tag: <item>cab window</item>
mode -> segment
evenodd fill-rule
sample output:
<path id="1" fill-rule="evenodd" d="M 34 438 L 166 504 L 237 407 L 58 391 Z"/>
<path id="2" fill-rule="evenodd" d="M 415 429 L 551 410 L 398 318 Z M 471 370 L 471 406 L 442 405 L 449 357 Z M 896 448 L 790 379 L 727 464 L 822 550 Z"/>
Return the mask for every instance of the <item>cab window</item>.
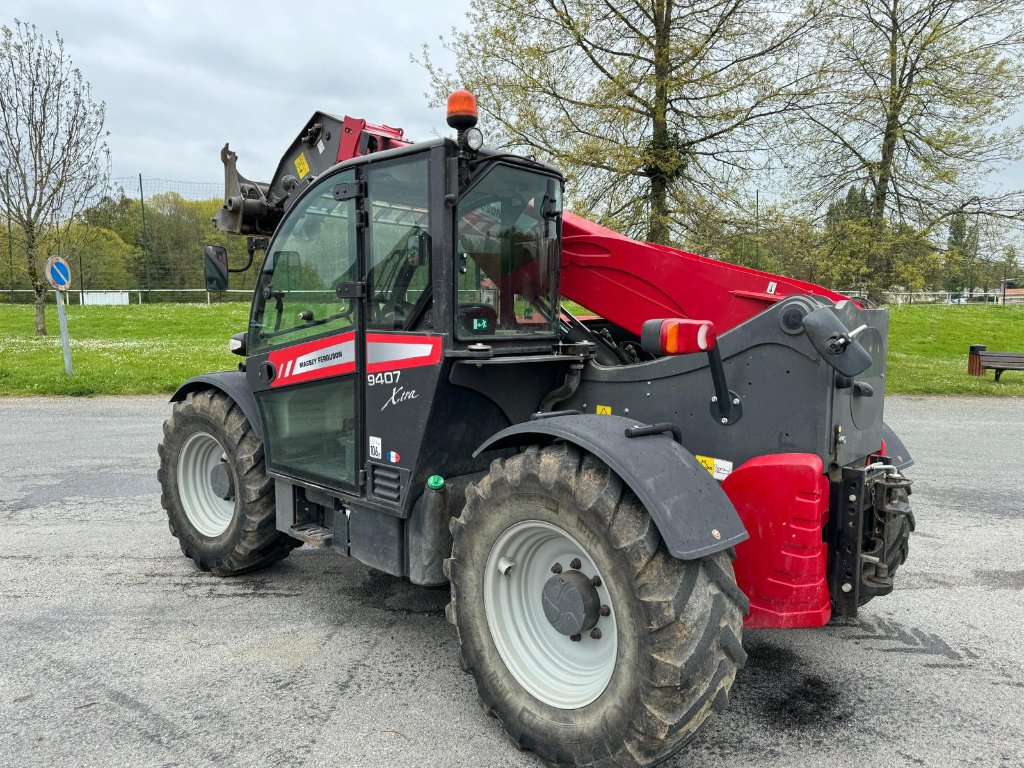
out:
<path id="1" fill-rule="evenodd" d="M 428 156 L 424 154 L 413 158 L 372 165 L 366 168 L 368 224 L 367 232 L 368 275 L 367 327 L 379 329 L 407 329 L 422 313 L 429 298 L 430 274 L 430 239 L 428 233 Z"/>
<path id="2" fill-rule="evenodd" d="M 250 354 L 275 346 L 290 344 L 312 337 L 345 330 L 355 326 L 355 300 L 337 298 L 336 291 L 340 283 L 357 281 L 357 247 L 354 200 L 335 200 L 334 189 L 339 185 L 354 180 L 353 173 L 347 172 L 324 180 L 299 201 L 272 242 L 260 273 L 251 317 L 249 346 Z"/>
<path id="3" fill-rule="evenodd" d="M 559 259 L 559 220 L 561 212 L 561 186 L 557 178 L 497 163 L 487 175 L 467 192 L 459 203 L 456 254 L 458 281 L 456 331 L 459 339 L 532 335 L 552 335 L 556 333 L 557 300 L 555 272 Z"/>

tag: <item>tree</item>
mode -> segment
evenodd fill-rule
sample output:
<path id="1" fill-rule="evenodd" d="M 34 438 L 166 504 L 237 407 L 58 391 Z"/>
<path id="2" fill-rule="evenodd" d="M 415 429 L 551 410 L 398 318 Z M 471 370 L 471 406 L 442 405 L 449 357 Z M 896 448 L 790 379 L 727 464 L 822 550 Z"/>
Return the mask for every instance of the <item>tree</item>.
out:
<path id="1" fill-rule="evenodd" d="M 47 284 L 43 271 L 43 257 L 56 251 L 78 213 L 104 189 L 108 175 L 109 153 L 106 141 L 105 104 L 93 102 L 91 88 L 71 61 L 58 34 L 52 41 L 41 36 L 35 26 L 16 21 L 13 29 L 3 25 L 0 40 L 0 165 L 6 169 L 0 180 L 0 206 L 6 216 L 10 216 L 24 239 L 24 261 L 35 296 L 35 334 L 46 335 L 45 302 Z"/>
<path id="2" fill-rule="evenodd" d="M 793 123 L 794 146 L 806 147 L 799 179 L 816 207 L 830 200 L 850 185 L 867 185 L 871 222 L 879 228 L 885 219 L 931 227 L 959 210 L 997 216 L 1024 216 L 1021 192 L 985 196 L 980 181 L 995 166 L 1022 156 L 1024 130 L 1003 125 L 1024 99 L 1024 0 L 835 0 L 824 35 L 819 41 L 825 79 L 818 98 L 802 104 L 801 121 Z"/>
<path id="3" fill-rule="evenodd" d="M 688 230 L 710 209 L 732 198 L 748 173 L 765 165 L 774 135 L 773 122 L 794 106 L 813 75 L 796 54 L 801 37 L 817 18 L 816 8 L 764 0 L 473 0 L 466 30 L 441 41 L 458 56 L 454 74 L 434 66 L 425 45 L 422 61 L 432 80 L 436 104 L 457 86 L 475 91 L 488 129 L 502 145 L 537 154 L 562 168 L 570 178 L 575 210 L 614 228 L 664 244 Z"/>

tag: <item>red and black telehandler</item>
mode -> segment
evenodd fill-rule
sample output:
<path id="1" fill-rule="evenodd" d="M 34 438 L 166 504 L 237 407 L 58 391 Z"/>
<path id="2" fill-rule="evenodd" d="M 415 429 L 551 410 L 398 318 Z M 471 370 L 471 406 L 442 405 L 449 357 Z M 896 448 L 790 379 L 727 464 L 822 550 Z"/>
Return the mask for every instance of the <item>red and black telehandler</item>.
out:
<path id="1" fill-rule="evenodd" d="M 652 765 L 677 751 L 726 702 L 744 658 L 742 628 L 818 627 L 890 592 L 915 523 L 908 501 L 910 456 L 883 419 L 889 313 L 823 288 L 624 237 L 562 210 L 564 180 L 558 169 L 524 156 L 484 147 L 472 94 L 457 90 L 449 101 L 448 122 L 458 136 L 410 144 L 398 129 L 318 112 L 308 121 L 268 184 L 242 178 L 227 144 L 222 152 L 226 192 L 216 228 L 248 237 L 249 256 L 264 250 L 247 330 L 232 337 L 231 348 L 245 359 L 235 371 L 199 375 L 179 387 L 159 450 L 163 505 L 183 552 L 202 569 L 224 577 L 268 566 L 305 541 L 423 586 L 451 585 L 447 617 L 457 628 L 462 666 L 473 674 L 485 708 L 499 718 L 514 742 L 554 765 Z M 225 290 L 230 271 L 225 248 L 207 245 L 204 256 L 208 289 Z"/>

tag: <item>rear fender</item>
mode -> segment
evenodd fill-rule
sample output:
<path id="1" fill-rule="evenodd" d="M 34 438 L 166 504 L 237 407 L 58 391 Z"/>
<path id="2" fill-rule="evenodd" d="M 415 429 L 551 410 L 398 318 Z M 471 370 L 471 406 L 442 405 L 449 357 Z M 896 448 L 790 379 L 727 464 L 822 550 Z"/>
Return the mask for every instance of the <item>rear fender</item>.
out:
<path id="1" fill-rule="evenodd" d="M 242 411 L 257 436 L 262 439 L 262 427 L 255 398 L 247 383 L 245 374 L 240 371 L 228 371 L 204 374 L 190 379 L 181 385 L 169 400 L 173 402 L 183 402 L 189 393 L 207 389 L 216 389 L 222 392 L 234 401 Z"/>
<path id="2" fill-rule="evenodd" d="M 637 426 L 636 422 L 623 417 L 575 414 L 540 419 L 515 425 L 495 434 L 476 450 L 474 457 L 484 451 L 537 444 L 546 445 L 556 441 L 568 442 L 592 454 L 610 467 L 634 492 L 651 516 L 671 555 L 684 560 L 696 559 L 732 547 L 749 537 L 731 502 L 712 477 L 687 450 L 666 433 L 632 438 L 626 438 L 625 428 Z"/>

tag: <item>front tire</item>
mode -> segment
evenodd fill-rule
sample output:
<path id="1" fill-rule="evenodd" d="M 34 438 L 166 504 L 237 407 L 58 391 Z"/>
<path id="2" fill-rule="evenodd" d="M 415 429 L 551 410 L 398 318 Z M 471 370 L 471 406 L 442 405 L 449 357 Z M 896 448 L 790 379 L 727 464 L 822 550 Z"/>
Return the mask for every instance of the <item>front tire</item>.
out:
<path id="1" fill-rule="evenodd" d="M 171 417 L 163 424 L 164 438 L 158 447 L 160 462 L 158 477 L 162 489 L 161 502 L 167 514 L 170 531 L 178 540 L 183 553 L 201 569 L 222 576 L 235 575 L 264 567 L 287 556 L 301 542 L 276 530 L 274 485 L 265 472 L 263 444 L 238 406 L 226 395 L 215 389 L 188 393 L 184 401 L 174 403 Z"/>
<path id="2" fill-rule="evenodd" d="M 535 447 L 491 466 L 489 474 L 467 490 L 467 504 L 460 518 L 452 520 L 453 554 L 446 566 L 453 590 L 447 617 L 458 628 L 463 664 L 474 676 L 485 709 L 499 718 L 514 743 L 554 765 L 648 766 L 666 759 L 692 738 L 712 713 L 725 707 L 735 675 L 746 659 L 740 640 L 747 599 L 737 587 L 728 554 L 720 553 L 691 562 L 670 556 L 654 524 L 634 494 L 599 460 L 564 443 L 543 449 Z M 566 589 L 580 596 L 577 610 L 551 610 L 551 604 Z M 601 605 L 596 624 L 591 606 Z"/>

